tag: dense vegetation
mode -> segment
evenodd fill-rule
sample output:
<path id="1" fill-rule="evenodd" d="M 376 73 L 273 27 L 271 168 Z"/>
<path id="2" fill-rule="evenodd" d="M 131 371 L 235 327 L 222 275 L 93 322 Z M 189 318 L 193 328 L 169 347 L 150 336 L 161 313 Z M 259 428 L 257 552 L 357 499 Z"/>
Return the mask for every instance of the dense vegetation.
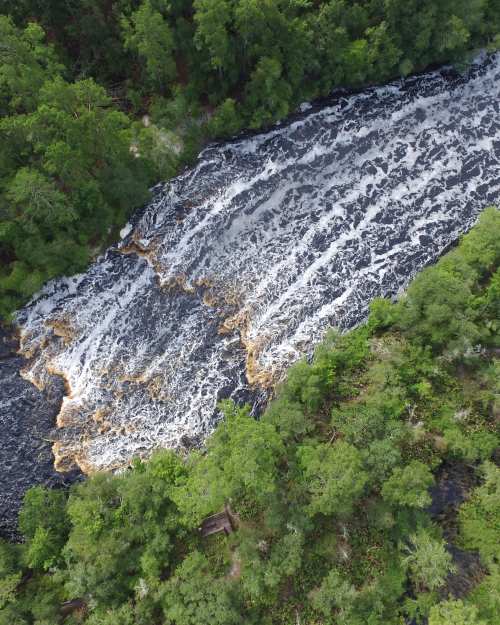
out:
<path id="1" fill-rule="evenodd" d="M 459 246 L 418 276 L 398 303 L 375 300 L 367 323 L 344 335 L 330 334 L 309 362 L 296 363 L 260 421 L 250 417 L 247 409 L 224 403 L 225 418 L 203 449 L 184 456 L 161 450 L 148 463 L 137 461 L 132 469 L 120 475 L 98 474 L 67 492 L 36 487 L 27 493 L 19 521 L 25 544 L 0 544 L 0 625 L 51 625 L 63 621 L 61 606 L 65 600 L 81 599 L 80 609 L 69 613 L 64 623 L 95 625 L 235 625 L 243 623 L 263 625 L 398 625 L 411 620 L 432 625 L 498 625 L 500 614 L 500 472 L 497 462 L 500 437 L 500 212 L 490 208 Z M 469 473 L 469 495 L 458 511 L 450 510 L 443 523 L 430 514 L 431 492 L 444 466 L 463 466 Z M 206 515 L 219 511 L 227 503 L 238 518 L 238 528 L 231 534 L 202 538 L 197 528 Z M 479 553 L 481 571 L 465 584 L 454 584 L 452 579 L 468 577 L 456 553 Z"/>
<path id="2" fill-rule="evenodd" d="M 147 189 L 154 179 L 168 179 L 196 154 L 201 144 L 209 138 L 226 136 L 248 127 L 257 129 L 285 116 L 304 100 L 326 94 L 335 86 L 358 86 L 419 70 L 433 63 L 464 61 L 467 51 L 479 46 L 499 46 L 500 4 L 497 0 L 134 0 L 13 0 L 3 3 L 5 15 L 0 15 L 0 317 L 7 316 L 51 277 L 81 270 L 103 242 L 111 239 L 129 212 L 147 199 Z M 151 119 L 148 127 L 133 121 L 147 112 Z"/>

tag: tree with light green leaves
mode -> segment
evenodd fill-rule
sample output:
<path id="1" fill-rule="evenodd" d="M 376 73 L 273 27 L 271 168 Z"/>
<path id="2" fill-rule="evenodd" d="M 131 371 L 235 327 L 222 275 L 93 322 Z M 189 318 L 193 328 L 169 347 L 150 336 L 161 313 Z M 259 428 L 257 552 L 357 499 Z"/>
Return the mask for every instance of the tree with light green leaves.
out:
<path id="1" fill-rule="evenodd" d="M 26 493 L 23 506 L 19 518 L 19 527 L 26 540 L 26 550 L 24 554 L 27 565 L 33 569 L 47 570 L 61 562 L 61 553 L 69 533 L 69 519 L 66 512 L 67 494 L 61 490 L 51 490 L 41 487 L 34 487 Z"/>
<path id="2" fill-rule="evenodd" d="M 278 466 L 285 453 L 283 442 L 272 424 L 257 421 L 250 415 L 248 405 L 241 408 L 230 401 L 220 403 L 224 414 L 224 420 L 207 442 L 207 455 L 193 454 L 190 474 L 184 487 L 180 488 L 176 496 L 176 502 L 191 524 L 197 525 L 206 514 L 217 512 L 227 502 L 234 504 L 242 514 L 252 516 L 262 511 L 271 500 L 279 495 Z"/>
<path id="3" fill-rule="evenodd" d="M 430 504 L 431 500 L 429 489 L 434 484 L 434 479 L 428 466 L 417 460 L 414 460 L 404 467 L 397 467 L 393 470 L 391 475 L 383 485 L 382 490 L 382 495 L 385 501 L 395 506 L 406 506 L 412 508 L 424 508 Z"/>
<path id="4" fill-rule="evenodd" d="M 329 618 L 335 613 L 335 622 L 344 625 L 349 623 L 358 598 L 358 592 L 354 586 L 336 569 L 332 569 L 323 580 L 319 588 L 312 592 L 312 606 L 325 617 Z"/>
<path id="5" fill-rule="evenodd" d="M 416 533 L 411 535 L 409 539 L 409 544 L 403 548 L 402 566 L 407 570 L 411 579 L 418 591 L 427 590 L 433 591 L 439 589 L 444 585 L 449 574 L 455 571 L 456 568 L 453 563 L 451 554 L 447 551 L 443 540 L 435 539 L 428 530 L 422 528 Z"/>
<path id="6" fill-rule="evenodd" d="M 478 611 L 475 606 L 465 603 L 461 600 L 448 600 L 433 606 L 430 611 L 429 618 L 429 625 L 488 625 L 485 621 L 479 618 Z"/>
<path id="7" fill-rule="evenodd" d="M 462 505 L 459 511 L 460 537 L 462 544 L 469 549 L 477 549 L 486 563 L 497 562 L 500 558 L 500 470 L 494 463 L 487 461 L 481 466 L 481 471 L 484 477 L 484 482 L 474 490 L 470 499 Z"/>
<path id="8" fill-rule="evenodd" d="M 353 446 L 343 441 L 338 441 L 333 444 L 304 445 L 298 448 L 298 459 L 302 472 L 304 488 L 308 494 L 310 499 L 307 509 L 311 516 L 318 513 L 343 517 L 351 513 L 353 507 L 363 493 L 368 476 L 363 470 L 360 452 Z"/>
<path id="9" fill-rule="evenodd" d="M 167 623 L 174 625 L 205 625 L 209 623 L 215 625 L 239 625 L 243 620 L 238 608 L 237 596 L 230 583 L 214 576 L 209 562 L 204 555 L 196 550 L 187 556 L 161 590 L 163 610 Z"/>

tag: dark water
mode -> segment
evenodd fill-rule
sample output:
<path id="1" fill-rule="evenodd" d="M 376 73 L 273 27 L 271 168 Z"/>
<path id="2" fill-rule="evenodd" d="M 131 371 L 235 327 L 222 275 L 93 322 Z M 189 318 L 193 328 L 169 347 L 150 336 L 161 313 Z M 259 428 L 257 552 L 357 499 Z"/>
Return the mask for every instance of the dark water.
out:
<path id="1" fill-rule="evenodd" d="M 24 381 L 13 374 L 0 388 L 0 417 L 7 450 L 16 448 L 11 431 L 19 409 L 26 420 L 21 428 L 26 441 L 57 415 L 57 443 L 54 448 L 58 468 L 80 467 L 85 471 L 125 466 L 134 455 L 147 456 L 157 446 L 191 445 L 202 440 L 218 422 L 217 399 L 230 396 L 240 400 L 261 401 L 291 362 L 310 353 L 329 327 L 348 328 L 362 321 L 373 296 L 397 294 L 424 265 L 432 261 L 474 223 L 483 207 L 498 201 L 500 186 L 500 56 L 480 60 L 464 78 L 449 71 L 431 73 L 350 96 L 338 97 L 269 132 L 210 147 L 202 152 L 196 166 L 166 185 L 157 187 L 154 200 L 123 232 L 123 240 L 95 262 L 85 274 L 52 282 L 17 317 L 22 354 L 30 358 L 23 371 Z M 9 452 L 13 482 L 28 472 L 21 454 Z M 64 398 L 60 410 L 46 397 L 62 395 L 54 379 L 65 380 Z M 32 408 L 22 408 L 28 393 L 35 393 Z M 43 463 L 32 472 L 40 479 L 47 469 Z M 31 388 L 26 380 L 44 391 Z"/>
<path id="2" fill-rule="evenodd" d="M 428 510 L 432 518 L 442 529 L 444 538 L 447 542 L 447 549 L 452 556 L 456 570 L 449 575 L 445 585 L 440 591 L 440 596 L 445 600 L 451 595 L 455 598 L 465 597 L 481 580 L 487 572 L 478 553 L 473 551 L 466 551 L 456 546 L 458 530 L 458 510 L 461 504 L 469 498 L 471 493 L 479 484 L 480 480 L 473 466 L 457 461 L 445 461 L 436 472 L 436 485 L 431 489 L 432 503 Z"/>
<path id="3" fill-rule="evenodd" d="M 20 368 L 26 364 L 24 358 L 16 354 L 18 344 L 16 339 L 0 328 L 0 387 L 1 391 L 0 412 L 1 436 L 0 465 L 0 536 L 15 537 L 15 530 L 20 497 L 31 485 L 42 484 L 56 486 L 63 486 L 77 477 L 77 472 L 64 475 L 54 470 L 50 438 L 64 393 L 64 385 L 61 378 L 55 377 L 45 391 L 41 391 L 20 376 Z"/>

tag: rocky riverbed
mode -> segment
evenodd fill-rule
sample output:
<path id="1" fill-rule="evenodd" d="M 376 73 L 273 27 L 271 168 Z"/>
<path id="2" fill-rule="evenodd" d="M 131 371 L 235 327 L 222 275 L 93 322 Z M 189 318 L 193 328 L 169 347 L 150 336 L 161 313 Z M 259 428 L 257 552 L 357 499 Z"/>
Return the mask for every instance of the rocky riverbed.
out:
<path id="1" fill-rule="evenodd" d="M 200 443 L 218 422 L 217 401 L 226 396 L 260 405 L 291 362 L 310 353 L 330 326 L 346 329 L 362 321 L 373 296 L 397 294 L 420 269 L 433 260 L 474 224 L 483 207 L 498 202 L 500 187 L 500 56 L 482 57 L 464 76 L 445 69 L 351 95 L 341 93 L 267 132 L 206 148 L 194 167 L 170 182 L 156 187 L 153 201 L 122 230 L 122 240 L 105 253 L 83 274 L 50 282 L 16 318 L 21 354 L 7 358 L 0 387 L 4 466 L 9 465 L 11 490 L 7 509 L 27 484 L 53 474 L 45 446 L 38 466 L 35 451 L 42 429 L 57 416 L 54 451 L 58 470 L 78 468 L 86 472 L 126 466 L 134 455 L 146 456 L 158 446 L 188 446 Z"/>

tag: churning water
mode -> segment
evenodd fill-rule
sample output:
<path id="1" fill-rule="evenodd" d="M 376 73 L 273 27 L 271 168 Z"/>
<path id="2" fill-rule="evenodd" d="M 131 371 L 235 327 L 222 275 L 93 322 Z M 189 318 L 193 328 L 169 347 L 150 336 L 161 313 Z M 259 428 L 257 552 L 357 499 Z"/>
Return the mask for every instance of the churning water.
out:
<path id="1" fill-rule="evenodd" d="M 482 208 L 498 201 L 500 184 L 500 59 L 499 55 L 481 60 L 465 78 L 444 70 L 349 96 L 339 96 L 266 133 L 206 148 L 195 166 L 164 186 L 157 186 L 153 201 L 124 229 L 122 241 L 97 260 L 84 274 L 51 282 L 18 316 L 22 354 L 29 358 L 22 375 L 41 390 L 57 375 L 64 378 L 67 390 L 58 416 L 58 432 L 55 452 L 58 469 L 77 464 L 85 471 L 123 466 L 135 455 L 148 455 L 155 447 L 185 445 L 206 437 L 217 421 L 216 403 L 222 396 L 254 400 L 272 386 L 289 364 L 312 350 L 330 326 L 349 328 L 362 320 L 372 297 L 397 293 L 421 267 L 435 258 L 473 224 Z"/>

